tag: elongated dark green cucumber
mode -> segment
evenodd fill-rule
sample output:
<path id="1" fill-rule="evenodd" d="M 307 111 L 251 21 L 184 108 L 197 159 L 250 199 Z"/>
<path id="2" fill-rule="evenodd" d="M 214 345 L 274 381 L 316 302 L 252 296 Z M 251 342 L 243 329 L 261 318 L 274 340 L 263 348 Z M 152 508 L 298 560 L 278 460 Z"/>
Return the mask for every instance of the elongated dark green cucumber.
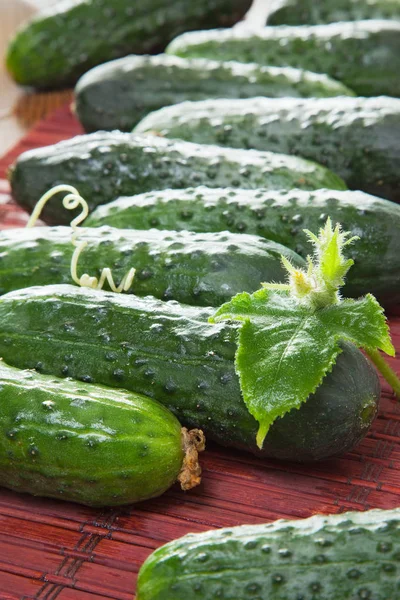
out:
<path id="1" fill-rule="evenodd" d="M 355 263 L 346 277 L 345 296 L 358 297 L 368 292 L 373 293 L 385 307 L 400 303 L 400 208 L 398 204 L 356 191 L 319 190 L 311 192 L 299 190 L 283 191 L 261 190 L 213 189 L 200 187 L 183 190 L 164 190 L 120 199 L 98 208 L 85 220 L 85 225 L 97 227 L 105 224 L 120 227 L 143 229 L 158 227 L 164 229 L 203 231 L 229 231 L 261 235 L 294 250 L 304 258 L 312 251 L 311 246 L 303 230 L 318 231 L 328 216 L 336 223 L 341 223 L 344 229 L 360 239 L 349 250 Z"/>
<path id="2" fill-rule="evenodd" d="M 319 0 L 316 2 L 313 0 L 280 0 L 276 7 L 271 10 L 268 16 L 268 25 L 289 25 L 314 24 L 347 21 L 357 21 L 367 19 L 400 19 L 400 4 L 399 0 L 337 0 Z"/>
<path id="3" fill-rule="evenodd" d="M 154 136 L 141 136 L 118 132 L 101 132 L 73 138 L 55 145 L 29 151 L 20 155 L 10 173 L 10 179 L 13 195 L 17 202 L 28 209 L 32 209 L 42 195 L 55 185 L 61 182 L 77 187 L 81 195 L 86 199 L 91 210 L 96 206 L 110 201 L 121 195 L 134 194 L 156 189 L 179 188 L 203 184 L 213 187 L 224 187 L 228 186 L 251 188 L 266 187 L 270 189 L 300 187 L 306 189 L 330 188 L 346 189 L 346 185 L 339 177 L 323 167 L 303 159 L 271 153 L 252 152 L 167 140 Z M 69 223 L 71 218 L 58 198 L 53 198 L 46 206 L 42 214 L 44 219 L 53 224 Z"/>
<path id="4" fill-rule="evenodd" d="M 179 33 L 192 29 L 231 25 L 242 17 L 251 4 L 251 0 L 204 0 L 194 3 L 190 0 L 175 0 L 167 5 L 163 0 L 148 0 L 144 3 L 124 0 L 70 0 L 55 3 L 49 10 L 42 12 L 32 20 L 22 26 L 9 45 L 7 57 L 8 70 L 19 84 L 50 88 L 71 85 L 85 72 L 96 65 L 133 52 L 142 53 L 161 49 Z"/>
<path id="5" fill-rule="evenodd" d="M 247 600 L 251 598 L 274 600 L 394 600 L 399 597 L 399 582 L 398 578 L 399 560 L 398 541 L 400 533 L 400 509 L 353 512 L 328 516 L 318 515 L 302 520 L 280 520 L 269 524 L 240 526 L 184 536 L 159 548 L 143 564 L 139 573 L 136 600 L 185 600 L 189 598 L 212 600 L 219 597 L 229 600 Z"/>
<path id="6" fill-rule="evenodd" d="M 229 232 L 196 234 L 191 232 L 121 230 L 107 227 L 88 229 L 79 236 L 79 241 L 87 241 L 88 245 L 81 254 L 78 265 L 78 277 L 85 273 L 99 278 L 104 267 L 110 267 L 115 281 L 119 283 L 132 266 L 136 272 L 130 292 L 143 296 L 149 294 L 162 299 L 173 299 L 190 304 L 208 306 L 219 306 L 241 291 L 255 292 L 263 281 L 285 281 L 287 273 L 281 263 L 281 255 L 286 256 L 293 264 L 304 265 L 304 261 L 292 251 L 283 246 L 257 236 L 234 234 Z M 71 229 L 67 227 L 38 227 L 29 229 L 11 229 L 0 232 L 0 294 L 33 285 L 43 285 L 59 283 L 72 283 L 70 268 L 74 247 L 71 243 Z"/>
<path id="7" fill-rule="evenodd" d="M 242 448 L 258 454 L 300 461 L 322 459 L 353 448 L 366 433 L 376 413 L 380 390 L 377 373 L 360 351 L 350 344 L 343 344 L 343 352 L 315 394 L 298 410 L 294 410 L 274 422 L 267 436 L 261 454 L 256 445 L 257 423 L 244 404 L 234 363 L 238 325 L 234 323 L 209 324 L 208 319 L 215 309 L 186 306 L 175 302 L 162 302 L 151 297 L 141 298 L 62 285 L 28 288 L 0 297 L 0 356 L 9 363 L 22 368 L 35 368 L 41 372 L 133 390 L 159 400 L 177 416 L 183 425 L 200 427 L 207 437 L 224 445 Z"/>
<path id="8" fill-rule="evenodd" d="M 187 102 L 164 108 L 145 117 L 134 130 L 138 133 L 154 131 L 166 136 L 194 142 L 285 153 L 300 156 L 324 164 L 342 177 L 351 189 L 360 190 L 400 202 L 400 99 L 384 97 L 372 98 L 339 98 L 302 99 L 293 98 L 271 99 L 264 98 L 217 100 Z"/>
<path id="9" fill-rule="evenodd" d="M 22 371 L 0 362 L 0 427 L 2 438 L 0 446 L 0 485 L 22 492 L 74 501 L 93 506 L 116 505 L 134 502 L 160 495 L 175 482 L 182 467 L 184 458 L 183 439 L 179 422 L 165 407 L 153 400 L 137 394 L 65 379 L 57 379 L 30 371 Z"/>
<path id="10" fill-rule="evenodd" d="M 113 130 L 131 131 L 135 124 L 151 111 L 186 100 L 202 100 L 214 97 L 244 98 L 257 96 L 278 97 L 286 96 L 299 97 L 324 97 L 346 95 L 355 95 L 348 88 L 324 75 L 287 67 L 281 68 L 231 62 L 222 63 L 215 61 L 199 59 L 186 59 L 162 54 L 155 56 L 130 56 L 106 63 L 91 70 L 80 79 L 75 90 L 75 105 L 77 115 L 86 131 Z"/>
<path id="11" fill-rule="evenodd" d="M 236 60 L 244 62 L 257 62 L 261 64 L 302 68 L 326 74 L 346 84 L 359 95 L 374 96 L 385 94 L 391 96 L 400 96 L 400 21 L 369 20 L 365 21 L 333 23 L 329 25 L 302 26 L 294 27 L 286 26 L 268 27 L 254 31 L 237 28 L 184 34 L 172 42 L 166 51 L 183 57 L 201 57 L 219 60 Z"/>

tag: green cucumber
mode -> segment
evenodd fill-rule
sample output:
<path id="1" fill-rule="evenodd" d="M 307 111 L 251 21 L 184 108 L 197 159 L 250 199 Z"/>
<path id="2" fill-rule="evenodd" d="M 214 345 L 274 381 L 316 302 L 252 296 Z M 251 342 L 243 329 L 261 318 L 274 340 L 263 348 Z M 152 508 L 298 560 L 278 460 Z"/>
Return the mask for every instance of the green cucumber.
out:
<path id="1" fill-rule="evenodd" d="M 187 102 L 164 108 L 148 115 L 135 127 L 135 132 L 143 134 L 150 131 L 174 138 L 180 138 L 191 142 L 286 153 L 317 161 L 331 169 L 343 178 L 351 189 L 360 190 L 400 202 L 400 99 L 387 97 L 369 98 L 337 98 L 301 99 L 293 98 L 271 99 L 264 98 L 242 99 L 217 99 L 194 102 Z"/>
<path id="2" fill-rule="evenodd" d="M 355 263 L 346 277 L 345 296 L 358 297 L 368 292 L 373 293 L 385 307 L 400 303 L 400 206 L 392 202 L 356 191 L 340 191 L 326 190 L 308 191 L 213 189 L 199 187 L 182 190 L 164 190 L 120 199 L 98 208 L 85 220 L 85 225 L 95 227 L 106 225 L 117 227 L 144 229 L 153 228 L 215 232 L 228 230 L 234 232 L 259 235 L 284 245 L 304 257 L 310 253 L 310 244 L 303 230 L 318 231 L 329 215 L 335 224 L 341 223 L 344 229 L 360 237 L 359 241 L 351 247 L 351 255 Z"/>
<path id="3" fill-rule="evenodd" d="M 89 242 L 79 258 L 78 276 L 85 273 L 99 278 L 104 267 L 110 267 L 115 281 L 120 281 L 132 266 L 136 272 L 130 292 L 142 296 L 150 294 L 163 300 L 172 299 L 193 305 L 219 306 L 241 291 L 255 292 L 263 281 L 286 281 L 286 273 L 281 263 L 281 254 L 298 266 L 304 266 L 304 261 L 297 255 L 283 246 L 256 236 L 237 234 L 226 232 L 198 234 L 191 232 L 122 230 L 106 227 L 99 229 L 86 229 L 79 236 L 79 241 Z M 74 247 L 71 243 L 71 229 L 67 227 L 36 227 L 28 229 L 11 229 L 0 232 L 0 294 L 34 285 L 45 285 L 54 283 L 72 283 L 70 268 Z"/>
<path id="4" fill-rule="evenodd" d="M 351 449 L 365 436 L 377 411 L 380 389 L 377 373 L 360 351 L 346 342 L 336 363 L 314 395 L 297 410 L 292 411 L 274 422 L 260 452 L 255 444 L 258 424 L 248 411 L 243 400 L 234 361 L 237 344 L 238 323 L 209 324 L 208 319 L 216 310 L 211 308 L 187 306 L 174 301 L 165 302 L 149 297 L 144 298 L 61 285 L 28 288 L 10 293 L 0 298 L 0 356 L 10 364 L 22 368 L 34 368 L 41 372 L 131 390 L 155 398 L 169 408 L 185 426 L 201 427 L 207 437 L 227 446 L 242 448 L 260 455 L 300 461 L 323 459 Z"/>
<path id="5" fill-rule="evenodd" d="M 317 515 L 301 520 L 281 520 L 267 524 L 242 526 L 186 535 L 163 546 L 150 555 L 140 569 L 137 588 L 137 600 L 185 600 L 189 598 L 239 600 L 257 599 L 262 600 L 394 600 L 399 597 L 398 564 L 399 560 L 398 541 L 400 533 L 400 509 L 351 512 L 329 516 Z"/>
<path id="6" fill-rule="evenodd" d="M 231 25 L 244 16 L 251 4 L 251 0 L 204 0 L 194 3 L 190 0 L 176 0 L 168 4 L 160 0 L 149 0 L 145 3 L 133 2 L 125 0 L 73 0 L 63 0 L 47 10 L 40 13 L 20 28 L 10 43 L 7 55 L 7 66 L 10 73 L 18 83 L 43 88 L 51 88 L 70 85 L 76 82 L 80 75 L 96 65 L 133 52 L 140 53 L 163 49 L 168 42 L 181 32 L 196 28 L 206 28 Z"/>
<path id="7" fill-rule="evenodd" d="M 137 394 L 65 379 L 57 379 L 30 371 L 22 371 L 0 362 L 0 427 L 2 438 L 0 446 L 0 485 L 21 492 L 73 501 L 92 506 L 120 505 L 139 501 L 160 495 L 176 481 L 184 464 L 187 433 L 172 414 L 158 402 Z"/>
<path id="8" fill-rule="evenodd" d="M 86 131 L 113 130 L 131 131 L 135 124 L 151 111 L 186 100 L 201 100 L 214 97 L 246 98 L 256 96 L 279 97 L 283 96 L 304 97 L 324 97 L 346 95 L 355 95 L 348 88 L 326 76 L 288 67 L 281 68 L 231 62 L 222 63 L 215 61 L 199 59 L 186 59 L 162 54 L 155 56 L 130 56 L 106 63 L 91 70 L 80 79 L 75 90 L 75 106 L 77 115 Z"/>
<path id="9" fill-rule="evenodd" d="M 370 20 L 372 21 L 342 22 L 327 25 L 302 26 L 294 27 L 286 26 L 268 27 L 251 31 L 243 28 L 187 33 L 180 36 L 170 44 L 166 52 L 184 57 L 201 57 L 224 61 L 233 60 L 279 66 L 290 66 L 327 74 L 348 86 L 359 95 L 374 96 L 385 94 L 391 96 L 400 96 L 400 21 Z"/>
<path id="10" fill-rule="evenodd" d="M 32 150 L 20 155 L 10 173 L 10 180 L 13 196 L 20 205 L 32 210 L 42 195 L 58 183 L 66 183 L 77 188 L 88 204 L 90 209 L 113 200 L 118 196 L 139 193 L 156 189 L 179 188 L 203 184 L 212 187 L 224 187 L 228 186 L 251 188 L 266 187 L 270 189 L 300 187 L 304 189 L 317 189 L 323 187 L 338 189 L 346 189 L 344 182 L 336 175 L 325 168 L 306 160 L 277 154 L 222 148 L 167 140 L 154 136 L 141 136 L 118 132 L 100 132 L 74 138 L 54 145 Z M 53 198 L 44 208 L 42 218 L 52 224 L 69 223 L 71 218 L 58 199 Z"/>
<path id="11" fill-rule="evenodd" d="M 400 19 L 400 0 L 335 0 L 335 3 L 330 0 L 296 0 L 280 0 L 278 4 L 269 12 L 268 19 L 268 25 L 294 25 L 327 23 L 345 21 L 357 21 L 367 19 Z"/>

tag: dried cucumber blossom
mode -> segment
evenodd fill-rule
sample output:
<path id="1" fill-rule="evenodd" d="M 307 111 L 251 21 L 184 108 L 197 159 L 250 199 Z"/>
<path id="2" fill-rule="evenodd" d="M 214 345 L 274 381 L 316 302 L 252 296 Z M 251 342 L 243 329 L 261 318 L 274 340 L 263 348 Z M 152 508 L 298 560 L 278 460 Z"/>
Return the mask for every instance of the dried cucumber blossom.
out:
<path id="1" fill-rule="evenodd" d="M 88 204 L 74 187 L 62 184 L 52 188 L 39 199 L 26 225 L 27 229 L 33 227 L 39 218 L 42 211 L 46 203 L 57 194 L 63 192 L 67 193 L 63 200 L 63 206 L 68 210 L 74 210 L 81 207 L 81 213 L 71 221 L 70 225 L 72 230 L 71 242 L 75 248 L 71 261 L 71 277 L 76 284 L 82 287 L 87 287 L 93 289 L 102 290 L 106 280 L 112 292 L 119 293 L 128 291 L 132 285 L 135 274 L 135 269 L 131 268 L 123 278 L 118 287 L 115 283 L 112 274 L 111 269 L 107 267 L 103 268 L 100 278 L 95 277 L 85 273 L 79 277 L 77 273 L 79 258 L 82 252 L 87 245 L 88 241 L 78 241 L 78 237 L 81 231 L 78 227 L 87 217 L 89 212 Z"/>

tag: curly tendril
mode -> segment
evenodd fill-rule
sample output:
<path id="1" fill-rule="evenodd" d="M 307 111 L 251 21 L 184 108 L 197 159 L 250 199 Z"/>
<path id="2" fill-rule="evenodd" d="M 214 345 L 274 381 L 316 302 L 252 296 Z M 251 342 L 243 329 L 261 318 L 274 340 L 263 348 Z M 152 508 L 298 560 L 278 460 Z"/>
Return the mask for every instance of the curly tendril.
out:
<path id="1" fill-rule="evenodd" d="M 77 273 L 78 262 L 81 254 L 87 245 L 88 241 L 77 241 L 79 233 L 78 227 L 87 217 L 89 213 L 89 208 L 87 203 L 78 192 L 76 188 L 68 185 L 61 184 L 52 188 L 42 196 L 36 205 L 33 212 L 28 221 L 26 227 L 29 228 L 33 227 L 37 221 L 46 203 L 55 195 L 61 192 L 68 192 L 63 201 L 63 206 L 68 210 L 74 210 L 81 207 L 81 213 L 71 221 L 70 225 L 73 231 L 71 241 L 75 248 L 71 261 L 71 265 L 70 270 L 73 281 L 82 287 L 87 287 L 93 289 L 101 290 L 106 281 L 113 292 L 119 293 L 128 291 L 132 285 L 135 274 L 135 269 L 131 268 L 128 273 L 124 276 L 120 284 L 116 287 L 112 274 L 111 269 L 107 267 L 103 268 L 100 278 L 95 277 L 85 273 L 79 277 Z"/>

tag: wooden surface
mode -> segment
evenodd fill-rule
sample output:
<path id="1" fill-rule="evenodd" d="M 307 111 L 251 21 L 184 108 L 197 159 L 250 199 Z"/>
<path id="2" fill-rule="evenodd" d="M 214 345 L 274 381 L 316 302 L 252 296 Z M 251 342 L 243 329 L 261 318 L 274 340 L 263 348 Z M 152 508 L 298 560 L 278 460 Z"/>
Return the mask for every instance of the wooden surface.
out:
<path id="1" fill-rule="evenodd" d="M 348 510 L 363 510 L 374 507 L 389 508 L 400 506 L 400 405 L 392 396 L 384 383 L 380 412 L 370 433 L 355 451 L 337 459 L 307 466 L 254 458 L 249 454 L 223 449 L 211 444 L 201 458 L 204 474 L 201 486 L 185 494 L 175 487 L 160 498 L 122 509 L 94 510 L 73 504 L 39 499 L 14 493 L 0 488 L 0 600 L 132 600 L 137 572 L 142 562 L 153 549 L 188 532 L 198 532 L 217 527 L 270 521 L 282 517 L 307 517 L 315 513 L 336 513 Z M 21 151 L 37 146 L 51 144 L 80 132 L 80 127 L 66 107 L 38 125 L 19 145 L 0 161 L 0 221 L 4 225 L 23 225 L 26 218 L 22 210 L 9 203 L 8 185 L 4 178 L 8 166 Z M 400 317 L 392 317 L 390 322 L 394 343 L 400 352 Z M 400 360 L 391 360 L 391 364 L 400 372 Z"/>

